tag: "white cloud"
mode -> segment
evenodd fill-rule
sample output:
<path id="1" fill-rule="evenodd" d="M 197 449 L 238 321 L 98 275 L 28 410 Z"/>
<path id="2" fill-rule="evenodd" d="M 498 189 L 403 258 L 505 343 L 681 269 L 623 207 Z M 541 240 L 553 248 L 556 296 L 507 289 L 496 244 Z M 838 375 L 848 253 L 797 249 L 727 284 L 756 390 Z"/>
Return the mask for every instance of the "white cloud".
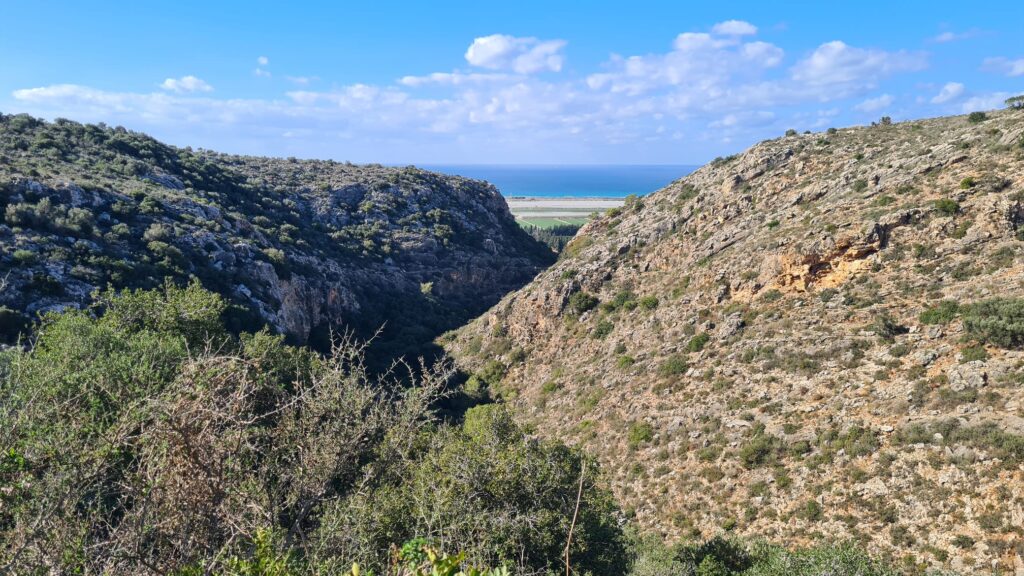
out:
<path id="1" fill-rule="evenodd" d="M 962 32 L 944 31 L 931 38 L 931 41 L 937 43 L 946 43 L 974 38 L 978 36 L 981 32 L 977 29 L 972 29 Z"/>
<path id="2" fill-rule="evenodd" d="M 275 98 L 214 98 L 197 79 L 171 78 L 152 93 L 117 92 L 76 85 L 51 85 L 14 92 L 15 108 L 44 116 L 123 124 L 175 142 L 249 153 L 328 156 L 363 161 L 520 161 L 679 161 L 730 153 L 745 145 L 792 127 L 801 129 L 855 122 L 860 118 L 852 109 L 869 111 L 891 105 L 894 99 L 879 86 L 890 76 L 924 67 L 925 55 L 854 47 L 838 42 L 823 44 L 798 61 L 787 61 L 783 48 L 747 35 L 738 23 L 721 23 L 709 32 L 681 32 L 661 53 L 613 56 L 590 74 L 542 74 L 565 69 L 565 41 L 497 35 L 476 38 L 465 54 L 467 69 L 403 76 L 382 84 L 355 83 L 331 89 L 312 89 L 313 76 L 286 77 L 295 89 Z M 253 74 L 269 77 L 269 59 L 260 59 Z M 684 142 L 663 145 L 685 135 Z"/>
<path id="3" fill-rule="evenodd" d="M 178 93 L 205 92 L 213 91 L 213 87 L 206 82 L 192 75 L 188 75 L 177 79 L 173 78 L 167 78 L 160 86 L 162 89 Z"/>
<path id="4" fill-rule="evenodd" d="M 1007 92 L 996 92 L 972 97 L 964 101 L 961 107 L 962 113 L 968 113 L 976 111 L 986 111 L 1001 108 L 1004 104 L 1005 100 L 1012 95 Z"/>
<path id="5" fill-rule="evenodd" d="M 473 66 L 497 70 L 511 70 L 520 74 L 530 74 L 543 71 L 560 71 L 564 63 L 563 49 L 568 42 L 561 40 L 548 40 L 544 41 L 530 37 L 516 37 L 500 34 L 476 38 L 465 53 L 465 59 Z"/>
<path id="6" fill-rule="evenodd" d="M 867 99 L 856 105 L 854 109 L 864 112 L 876 112 L 884 109 L 888 107 L 893 103 L 894 99 L 890 94 L 884 94 L 877 97 Z"/>
<path id="7" fill-rule="evenodd" d="M 775 121 L 776 116 L 773 112 L 767 111 L 753 111 L 751 112 L 740 112 L 728 114 L 717 120 L 710 123 L 709 126 L 713 128 L 729 128 L 759 126 L 766 126 L 771 124 Z"/>
<path id="8" fill-rule="evenodd" d="M 738 43 L 731 39 L 718 38 L 706 33 L 688 33 L 679 34 L 673 43 L 673 50 L 669 53 L 627 57 L 615 56 L 605 65 L 610 71 L 588 75 L 587 84 L 593 89 L 606 89 L 612 92 L 636 95 L 667 87 L 677 88 L 694 96 L 721 96 L 735 82 L 758 74 L 765 69 L 772 68 L 781 63 L 784 54 L 781 48 L 765 42 Z"/>
<path id="9" fill-rule="evenodd" d="M 964 83 L 950 82 L 944 85 L 936 96 L 935 96 L 929 101 L 934 104 L 943 104 L 959 98 L 964 93 L 965 89 Z"/>
<path id="10" fill-rule="evenodd" d="M 269 59 L 265 56 L 259 56 L 257 59 L 257 68 L 253 70 L 253 74 L 258 77 L 270 77 L 273 75 L 265 68 L 269 63 Z"/>
<path id="11" fill-rule="evenodd" d="M 469 73 L 453 72 L 451 73 L 434 73 L 422 76 L 405 76 L 399 79 L 400 84 L 411 87 L 417 87 L 431 84 L 456 86 L 463 85 L 488 83 L 508 81 L 517 77 L 512 75 L 500 73 Z"/>
<path id="12" fill-rule="evenodd" d="M 994 58 L 988 58 L 983 61 L 982 69 L 986 71 L 1002 74 L 1010 77 L 1014 77 L 1024 75 L 1024 58 L 1014 59 L 1010 59 L 1003 57 L 996 57 Z"/>
<path id="13" fill-rule="evenodd" d="M 923 70 L 927 65 L 927 56 L 921 53 L 912 53 L 904 51 L 894 52 L 852 47 L 841 41 L 831 41 L 821 45 L 809 56 L 794 67 L 792 73 L 794 79 L 810 85 L 839 85 L 860 84 L 873 85 L 880 79 L 899 72 L 909 72 Z"/>
<path id="14" fill-rule="evenodd" d="M 712 28 L 712 32 L 716 34 L 723 35 L 734 36 L 753 35 L 757 33 L 757 27 L 745 21 L 737 20 L 729 20 L 715 24 Z"/>

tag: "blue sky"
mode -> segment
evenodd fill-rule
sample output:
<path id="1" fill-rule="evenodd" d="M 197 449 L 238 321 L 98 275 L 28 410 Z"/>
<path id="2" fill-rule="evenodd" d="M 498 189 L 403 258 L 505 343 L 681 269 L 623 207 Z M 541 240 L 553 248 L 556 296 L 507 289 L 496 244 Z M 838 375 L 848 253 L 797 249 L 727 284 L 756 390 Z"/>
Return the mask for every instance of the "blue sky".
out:
<path id="1" fill-rule="evenodd" d="M 1024 3 L 1002 2 L 760 2 L 437 2 L 105 2 L 0 0 L 0 111 L 123 125 L 173 143 L 230 152 L 388 163 L 591 163 L 698 164 L 793 128 L 803 131 L 867 123 L 887 114 L 897 120 L 996 108 L 1008 96 L 1024 92 Z"/>

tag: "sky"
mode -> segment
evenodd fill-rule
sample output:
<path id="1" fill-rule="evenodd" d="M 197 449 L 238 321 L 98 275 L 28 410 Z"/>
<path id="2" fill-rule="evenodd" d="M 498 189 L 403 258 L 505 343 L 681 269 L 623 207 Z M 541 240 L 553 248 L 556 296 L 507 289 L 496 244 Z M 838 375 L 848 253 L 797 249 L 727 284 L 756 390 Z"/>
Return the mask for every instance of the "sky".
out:
<path id="1" fill-rule="evenodd" d="M 0 0 L 0 112 L 121 125 L 176 145 L 238 153 L 400 164 L 699 164 L 793 129 L 802 131 L 865 124 L 887 115 L 896 121 L 998 108 L 1008 96 L 1024 93 L 1024 3 L 1005 1 L 768 2 L 600 1 L 420 1 L 308 2 Z"/>

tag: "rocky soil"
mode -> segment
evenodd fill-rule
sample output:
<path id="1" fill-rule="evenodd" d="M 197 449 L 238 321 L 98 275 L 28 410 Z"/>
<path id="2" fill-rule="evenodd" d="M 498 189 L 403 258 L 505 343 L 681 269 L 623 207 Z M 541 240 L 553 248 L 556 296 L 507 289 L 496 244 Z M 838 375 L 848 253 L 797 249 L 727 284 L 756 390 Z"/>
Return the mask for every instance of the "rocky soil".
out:
<path id="1" fill-rule="evenodd" d="M 181 283 L 193 278 L 232 299 L 234 327 L 249 329 L 265 324 L 299 342 L 325 343 L 332 329 L 350 328 L 367 337 L 384 325 L 377 349 L 389 352 L 421 352 L 420 344 L 482 312 L 505 293 L 524 284 L 553 259 L 550 250 L 526 235 L 514 221 L 500 193 L 490 184 L 408 168 L 390 168 L 330 162 L 233 156 L 165 145 L 142 134 L 100 125 L 84 125 L 62 119 L 50 124 L 24 115 L 0 117 L 0 324 L 0 340 L 14 341 L 29 322 L 48 311 L 86 305 L 93 290 L 108 288 L 148 288 L 168 278 Z"/>
<path id="2" fill-rule="evenodd" d="M 913 568 L 950 567 L 966 573 L 1024 570 L 1024 304 L 1024 113 L 1003 110 L 978 123 L 957 117 L 794 135 L 761 143 L 736 156 L 719 160 L 584 227 L 554 266 L 443 342 L 478 385 L 511 402 L 539 434 L 577 442 L 599 456 L 620 499 L 645 529 L 682 537 L 730 531 L 790 543 L 852 538 Z M 976 303 L 1004 299 L 986 308 Z"/>

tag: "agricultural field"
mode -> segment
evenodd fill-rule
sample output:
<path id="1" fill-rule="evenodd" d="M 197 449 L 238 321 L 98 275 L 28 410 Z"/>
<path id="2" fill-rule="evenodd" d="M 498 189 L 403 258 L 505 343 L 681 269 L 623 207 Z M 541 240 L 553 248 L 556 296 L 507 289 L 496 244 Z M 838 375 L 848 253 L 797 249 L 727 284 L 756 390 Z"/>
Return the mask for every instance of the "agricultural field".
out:
<path id="1" fill-rule="evenodd" d="M 542 229 L 564 226 L 582 226 L 595 216 L 609 209 L 619 207 L 624 203 L 624 199 L 606 198 L 513 198 L 508 200 L 509 207 L 518 222 L 524 226 L 531 226 Z"/>

